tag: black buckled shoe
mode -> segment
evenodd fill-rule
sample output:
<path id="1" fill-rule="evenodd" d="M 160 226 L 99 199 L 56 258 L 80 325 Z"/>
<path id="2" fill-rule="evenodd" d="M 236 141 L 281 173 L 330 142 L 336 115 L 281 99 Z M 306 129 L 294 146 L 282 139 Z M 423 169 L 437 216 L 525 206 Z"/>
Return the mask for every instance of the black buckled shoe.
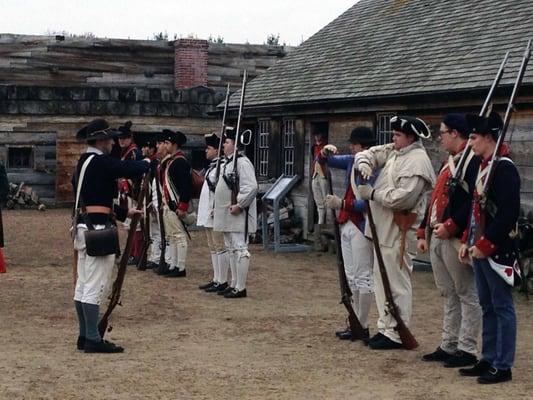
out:
<path id="1" fill-rule="evenodd" d="M 85 337 L 81 336 L 78 336 L 77 343 L 77 350 L 84 350 L 85 348 L 85 344 L 86 340 Z"/>
<path id="2" fill-rule="evenodd" d="M 342 332 L 337 335 L 340 340 L 353 340 L 352 337 L 353 337 L 352 332 L 349 328 Z"/>
<path id="3" fill-rule="evenodd" d="M 137 265 L 138 263 L 138 259 L 132 256 L 131 256 L 128 258 L 127 265 Z"/>
<path id="4" fill-rule="evenodd" d="M 381 340 L 381 338 L 385 337 L 382 333 L 378 332 L 373 337 L 368 340 L 368 344 L 369 344 L 376 341 Z"/>
<path id="5" fill-rule="evenodd" d="M 449 356 L 447 360 L 443 363 L 445 368 L 452 368 L 465 367 L 471 365 L 477 364 L 477 357 L 473 354 L 459 350 L 454 354 Z"/>
<path id="6" fill-rule="evenodd" d="M 505 370 L 499 370 L 492 367 L 485 373 L 476 379 L 479 384 L 495 384 L 510 381 L 512 380 L 512 374 L 511 369 Z"/>
<path id="7" fill-rule="evenodd" d="M 158 267 L 158 264 L 154 262 L 150 261 L 149 260 L 146 264 L 145 268 L 148 269 L 154 269 Z"/>
<path id="8" fill-rule="evenodd" d="M 484 360 L 479 360 L 473 367 L 469 368 L 463 368 L 459 369 L 459 373 L 461 376 L 474 377 L 479 377 L 483 375 L 488 372 L 491 368 L 491 364 L 488 362 Z"/>
<path id="9" fill-rule="evenodd" d="M 84 349 L 85 353 L 122 353 L 125 349 L 110 342 L 103 340 L 97 342 L 89 340 L 86 340 Z"/>
<path id="10" fill-rule="evenodd" d="M 246 289 L 239 291 L 235 289 L 232 290 L 224 295 L 224 298 L 232 299 L 237 298 L 243 298 L 247 297 L 247 294 Z"/>
<path id="11" fill-rule="evenodd" d="M 369 340 L 369 332 L 368 328 L 363 330 L 363 331 L 360 335 L 356 335 L 349 329 L 339 334 L 338 336 L 340 340 L 348 340 L 352 341 L 361 340 L 366 344 L 368 344 Z"/>
<path id="12" fill-rule="evenodd" d="M 165 275 L 165 278 L 172 278 L 176 277 L 177 278 L 182 277 L 186 277 L 186 270 L 180 270 L 177 268 L 173 268 L 175 269 L 170 270 L 168 274 Z"/>
<path id="13" fill-rule="evenodd" d="M 439 346 L 434 352 L 426 354 L 422 356 L 422 361 L 431 362 L 445 362 L 449 359 L 448 358 L 452 356 L 452 354 L 448 353 L 445 351 Z"/>
<path id="14" fill-rule="evenodd" d="M 403 348 L 403 347 L 402 343 L 399 343 L 392 340 L 384 335 L 381 338 L 374 341 L 369 341 L 369 346 L 371 349 L 378 350 L 386 350 L 399 349 Z"/>
<path id="15" fill-rule="evenodd" d="M 217 293 L 224 290 L 228 287 L 228 283 L 226 282 L 224 283 L 217 283 L 209 288 L 205 289 L 205 292 L 210 293 Z"/>
<path id="16" fill-rule="evenodd" d="M 234 288 L 228 285 L 226 288 L 226 289 L 221 290 L 217 292 L 217 295 L 219 295 L 223 296 L 228 293 L 233 291 L 234 289 Z"/>
<path id="17" fill-rule="evenodd" d="M 351 331 L 349 327 L 348 327 L 343 330 L 339 330 L 335 332 L 335 335 L 339 338 L 343 335 L 344 335 L 348 332 L 352 333 L 351 332 Z"/>
<path id="18" fill-rule="evenodd" d="M 199 288 L 201 290 L 205 290 L 210 288 L 217 284 L 213 281 L 207 282 L 209 283 L 199 285 L 198 289 Z"/>

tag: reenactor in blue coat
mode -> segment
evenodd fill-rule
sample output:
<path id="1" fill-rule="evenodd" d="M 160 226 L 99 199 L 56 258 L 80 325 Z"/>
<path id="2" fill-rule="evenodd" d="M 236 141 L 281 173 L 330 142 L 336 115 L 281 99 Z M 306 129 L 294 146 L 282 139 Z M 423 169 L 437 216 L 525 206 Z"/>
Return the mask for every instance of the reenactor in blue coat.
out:
<path id="1" fill-rule="evenodd" d="M 118 178 L 138 179 L 150 169 L 150 163 L 145 161 L 118 160 L 110 155 L 114 138 L 118 132 L 112 130 L 104 119 L 96 119 L 77 132 L 77 139 L 86 141 L 88 145 L 86 152 L 80 157 L 73 178 L 73 188 L 77 199 L 75 208 L 81 208 L 80 217 L 73 221 L 74 229 L 74 248 L 77 253 L 77 268 L 74 300 L 79 322 L 79 333 L 77 348 L 88 353 L 113 353 L 122 352 L 124 348 L 102 340 L 98 330 L 99 306 L 106 297 L 110 285 L 116 253 L 111 250 L 104 255 L 92 256 L 88 254 L 86 236 L 88 230 L 101 230 L 109 227 L 114 218 L 122 221 L 140 211 L 123 208 L 113 202 L 117 192 L 117 182 Z"/>
<path id="2" fill-rule="evenodd" d="M 459 369 L 462 376 L 477 376 L 480 384 L 492 384 L 512 380 L 511 370 L 514 362 L 516 341 L 516 318 L 512 294 L 512 288 L 520 278 L 517 262 L 518 255 L 513 235 L 518 221 L 520 205 L 520 178 L 516 167 L 510 158 L 507 146 L 503 145 L 499 150 L 498 159 L 492 160 L 503 124 L 501 117 L 494 112 L 487 118 L 471 115 L 466 116 L 471 132 L 470 139 L 473 152 L 482 159 L 476 181 L 469 228 L 463 238 L 464 243 L 460 250 L 460 259 L 465 262 L 471 260 L 474 270 L 479 299 L 483 314 L 482 356 L 479 362 L 471 368 Z M 492 178 L 485 184 L 490 168 L 494 168 Z"/>

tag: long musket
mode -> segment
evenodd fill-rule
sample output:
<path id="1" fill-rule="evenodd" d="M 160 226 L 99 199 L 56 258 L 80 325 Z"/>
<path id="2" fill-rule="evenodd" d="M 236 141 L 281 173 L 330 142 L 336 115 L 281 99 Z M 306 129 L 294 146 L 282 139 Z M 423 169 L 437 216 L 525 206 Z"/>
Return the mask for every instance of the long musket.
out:
<path id="1" fill-rule="evenodd" d="M 365 339 L 365 331 L 358 318 L 353 308 L 351 300 L 352 292 L 349 286 L 346 275 L 342 253 L 340 229 L 335 210 L 331 209 L 331 213 L 334 223 L 334 233 L 336 248 L 337 265 L 339 278 L 341 297 L 341 302 L 345 307 L 348 313 L 348 321 L 352 335 L 352 340 L 359 339 Z M 327 179 L 329 190 L 329 194 L 333 195 L 333 188 L 331 174 L 330 170 L 328 168 L 326 177 Z"/>
<path id="2" fill-rule="evenodd" d="M 146 205 L 150 203 L 150 191 L 147 189 L 146 194 L 144 209 L 144 218 L 140 219 L 141 230 L 143 234 L 143 244 L 137 265 L 138 270 L 143 271 L 147 270 L 147 265 L 148 251 L 151 244 L 152 243 L 150 235 L 150 216 Z M 152 177 L 150 172 L 150 182 L 152 181 Z"/>
<path id="3" fill-rule="evenodd" d="M 237 160 L 238 151 L 238 147 L 240 140 L 240 129 L 243 113 L 244 100 L 245 96 L 245 92 L 247 81 L 247 72 L 248 71 L 244 70 L 241 90 L 239 108 L 235 137 L 234 147 L 233 158 L 232 162 L 233 166 L 230 178 L 231 195 L 231 205 L 237 204 L 237 196 L 239 192 L 239 180 Z"/>
<path id="4" fill-rule="evenodd" d="M 129 257 L 132 249 L 135 231 L 142 215 L 136 213 L 131 219 L 128 235 L 125 248 L 120 260 L 116 279 L 114 281 L 109 303 L 108 307 L 101 319 L 98 326 L 99 332 L 102 338 L 103 338 L 108 329 L 109 319 L 114 309 L 120 302 L 121 292 L 125 277 Z M 137 210 L 142 210 L 148 187 L 149 174 L 147 172 L 143 178 L 140 192 L 138 195 Z M 109 331 L 113 328 L 110 326 Z"/>
<path id="5" fill-rule="evenodd" d="M 493 179 L 495 168 L 500 158 L 499 154 L 502 146 L 503 146 L 508 129 L 513 110 L 515 105 L 515 101 L 522 83 L 530 58 L 532 41 L 529 39 L 524 53 L 521 64 L 506 111 L 504 119 L 504 123 L 498 138 L 489 167 L 483 187 L 483 190 L 481 196 L 481 205 L 485 210 L 487 206 L 487 193 Z"/>
<path id="6" fill-rule="evenodd" d="M 372 239 L 376 253 L 380 273 L 382 280 L 386 301 L 385 306 L 387 310 L 395 319 L 397 323 L 396 329 L 402 342 L 403 347 L 408 350 L 415 349 L 418 345 L 417 341 L 403 321 L 400 315 L 399 310 L 394 300 L 390 286 L 390 283 L 381 251 L 378 238 L 375 224 L 370 206 L 370 202 L 366 200 L 366 205 L 369 225 L 370 225 L 372 235 Z"/>
<path id="7" fill-rule="evenodd" d="M 457 165 L 455 172 L 450 180 L 449 187 L 449 197 L 453 196 L 457 188 L 461 187 L 461 179 L 465 165 L 471 151 L 471 145 L 469 140 L 464 150 Z M 502 61 L 495 77 L 480 111 L 479 116 L 485 116 L 491 105 L 494 93 L 500 82 L 505 71 L 505 68 L 509 58 L 509 52 L 507 52 Z"/>
<path id="8" fill-rule="evenodd" d="M 160 236 L 161 236 L 160 241 L 160 257 L 159 261 L 158 270 L 164 267 L 166 263 L 166 233 L 163 218 L 162 193 L 162 184 L 160 181 L 160 175 L 158 170 L 156 167 L 155 174 L 156 186 L 157 206 L 158 220 L 159 224 Z M 159 162 L 159 169 L 161 165 L 161 162 Z"/>
<path id="9" fill-rule="evenodd" d="M 228 82 L 227 87 L 225 101 L 221 128 L 220 139 L 217 153 L 218 157 L 216 165 L 216 179 L 214 187 L 216 187 L 220 173 L 221 166 L 222 150 L 222 146 L 224 141 L 224 137 L 226 132 L 226 121 L 227 111 L 229 103 L 230 93 L 230 85 Z"/>

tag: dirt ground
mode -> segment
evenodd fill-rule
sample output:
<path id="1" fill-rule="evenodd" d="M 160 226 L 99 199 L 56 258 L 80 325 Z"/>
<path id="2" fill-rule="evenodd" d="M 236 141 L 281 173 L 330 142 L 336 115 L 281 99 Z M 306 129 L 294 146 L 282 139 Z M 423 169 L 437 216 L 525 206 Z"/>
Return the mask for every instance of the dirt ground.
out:
<path id="1" fill-rule="evenodd" d="M 199 291 L 196 286 L 209 278 L 209 260 L 202 232 L 194 232 L 186 279 L 166 279 L 130 268 L 126 277 L 122 307 L 116 308 L 112 322 L 115 329 L 105 337 L 124 346 L 127 352 L 119 355 L 92 355 L 75 351 L 77 328 L 72 299 L 71 259 L 72 253 L 68 238 L 69 211 L 49 210 L 43 213 L 35 211 L 12 211 L 4 213 L 8 273 L 0 275 L 0 399 L 348 399 L 533 399 L 532 371 L 533 367 L 533 306 L 518 295 L 516 300 L 519 325 L 518 348 L 513 382 L 485 388 L 451 370 L 419 361 L 422 354 L 434 349 L 439 344 L 441 321 L 441 304 L 430 273 L 414 273 L 414 312 L 412 329 L 421 346 L 415 351 L 372 351 L 358 343 L 341 342 L 335 338 L 334 331 L 343 326 L 345 312 L 340 304 L 334 256 L 315 253 L 299 254 L 271 254 L 254 245 L 248 288 L 249 298 L 230 300 Z M 371 318 L 374 324 L 377 314 L 373 311 Z"/>

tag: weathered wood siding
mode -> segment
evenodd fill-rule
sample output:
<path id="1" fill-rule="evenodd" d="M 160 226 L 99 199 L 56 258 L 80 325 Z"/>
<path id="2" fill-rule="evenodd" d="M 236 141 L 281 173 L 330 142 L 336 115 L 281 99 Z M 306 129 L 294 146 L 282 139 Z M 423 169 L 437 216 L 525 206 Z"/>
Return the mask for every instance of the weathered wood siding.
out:
<path id="1" fill-rule="evenodd" d="M 174 41 L 163 41 L 114 39 L 93 39 L 67 38 L 58 41 L 55 36 L 36 36 L 0 34 L 0 84 L 61 87 L 119 87 L 174 88 Z M 208 50 L 208 86 L 213 88 L 224 87 L 229 81 L 235 89 L 239 86 L 243 68 L 247 69 L 251 78 L 260 74 L 291 50 L 292 47 L 242 44 L 222 44 L 210 43 Z"/>

